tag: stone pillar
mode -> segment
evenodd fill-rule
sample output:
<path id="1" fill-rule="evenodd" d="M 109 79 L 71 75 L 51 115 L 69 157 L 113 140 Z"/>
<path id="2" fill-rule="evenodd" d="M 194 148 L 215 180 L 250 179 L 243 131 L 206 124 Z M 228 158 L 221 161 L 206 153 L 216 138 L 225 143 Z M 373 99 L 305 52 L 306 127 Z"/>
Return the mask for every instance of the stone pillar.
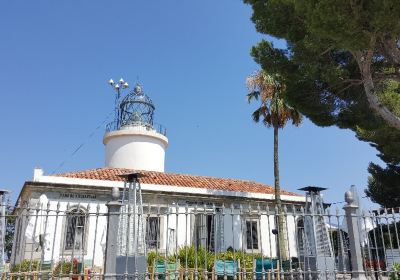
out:
<path id="1" fill-rule="evenodd" d="M 347 204 L 343 208 L 345 212 L 347 225 L 351 257 L 352 273 L 352 279 L 363 280 L 367 280 L 363 266 L 363 262 L 362 264 L 363 259 L 362 254 L 360 243 L 360 234 L 358 224 L 359 218 L 357 214 L 358 205 L 354 204 L 354 199 L 352 194 L 349 190 L 345 194 L 345 200 Z"/>
<path id="2" fill-rule="evenodd" d="M 122 204 L 119 200 L 120 195 L 118 187 L 114 187 L 112 190 L 112 196 L 113 200 L 107 203 L 108 211 L 107 236 L 106 240 L 105 263 L 105 274 L 104 276 L 106 280 L 111 280 L 116 279 L 116 264 L 118 248 L 118 230 L 120 218 L 120 211 Z"/>

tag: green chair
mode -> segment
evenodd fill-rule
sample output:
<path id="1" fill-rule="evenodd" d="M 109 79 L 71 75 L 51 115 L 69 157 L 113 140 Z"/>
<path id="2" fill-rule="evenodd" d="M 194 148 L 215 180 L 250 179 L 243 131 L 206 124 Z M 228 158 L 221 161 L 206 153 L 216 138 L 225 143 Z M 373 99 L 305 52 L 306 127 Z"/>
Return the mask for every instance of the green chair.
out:
<path id="1" fill-rule="evenodd" d="M 165 280 L 167 275 L 169 280 L 175 280 L 176 278 L 176 271 L 180 271 L 180 265 L 179 260 L 177 263 L 165 261 L 156 261 L 158 262 L 153 265 L 153 271 L 152 280 L 154 280 L 156 274 L 158 275 L 158 279 L 161 280 Z"/>
<path id="2" fill-rule="evenodd" d="M 268 273 L 268 280 L 269 278 L 269 272 L 271 271 L 273 272 L 277 270 L 278 268 L 278 263 L 277 259 L 270 259 L 266 258 L 264 259 L 255 259 L 254 263 L 255 263 L 256 280 L 257 279 L 262 279 L 262 276 L 263 272 L 266 273 Z"/>
<path id="3" fill-rule="evenodd" d="M 213 268 L 212 279 L 215 279 L 219 277 L 217 276 L 223 276 L 227 275 L 228 276 L 233 277 L 237 274 L 240 269 L 240 261 L 226 260 L 216 260 Z"/>

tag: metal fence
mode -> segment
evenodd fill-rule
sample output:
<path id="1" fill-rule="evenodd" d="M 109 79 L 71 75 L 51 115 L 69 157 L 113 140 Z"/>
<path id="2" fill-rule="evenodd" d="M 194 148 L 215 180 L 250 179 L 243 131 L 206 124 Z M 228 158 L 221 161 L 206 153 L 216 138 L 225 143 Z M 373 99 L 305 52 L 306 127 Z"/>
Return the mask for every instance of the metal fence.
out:
<path id="1" fill-rule="evenodd" d="M 163 125 L 156 123 L 152 122 L 154 123 L 151 125 L 147 123 L 138 121 L 134 122 L 126 123 L 122 123 L 118 120 L 116 121 L 114 120 L 106 125 L 106 133 L 123 129 L 132 129 L 137 131 L 150 132 L 148 131 L 156 132 L 165 136 L 167 136 L 167 129 Z"/>
<path id="2" fill-rule="evenodd" d="M 400 222 L 399 208 L 361 212 L 348 192 L 345 206 L 341 209 L 333 211 L 312 194 L 305 203 L 284 204 L 280 212 L 272 203 L 255 202 L 227 204 L 221 203 L 178 201 L 171 203 L 144 203 L 134 206 L 122 203 L 117 195 L 108 204 L 82 203 L 68 203 L 41 199 L 33 205 L 28 202 L 23 203 L 2 217 L 8 222 L 9 236 L 13 236 L 13 246 L 6 263 L 2 268 L 2 278 L 7 279 L 48 279 L 52 278 L 82 280 L 106 278 L 119 279 L 169 279 L 173 280 L 234 279 L 333 279 L 368 278 L 380 279 L 397 277 L 396 264 L 400 262 L 399 238 Z"/>

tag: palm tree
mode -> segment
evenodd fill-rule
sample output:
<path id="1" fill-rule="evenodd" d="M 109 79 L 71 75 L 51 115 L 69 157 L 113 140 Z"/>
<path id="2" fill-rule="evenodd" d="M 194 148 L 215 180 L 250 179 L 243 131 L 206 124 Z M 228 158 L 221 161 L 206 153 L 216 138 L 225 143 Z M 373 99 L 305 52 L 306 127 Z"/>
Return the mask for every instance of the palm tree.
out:
<path id="1" fill-rule="evenodd" d="M 286 88 L 280 76 L 276 75 L 272 75 L 263 70 L 260 70 L 248 77 L 246 81 L 249 93 L 247 95 L 249 104 L 253 100 L 259 100 L 260 104 L 259 108 L 253 112 L 252 116 L 254 121 L 258 123 L 261 121 L 266 127 L 273 127 L 274 131 L 274 176 L 275 198 L 275 202 L 278 214 L 278 235 L 277 242 L 278 248 L 277 257 L 281 260 L 288 260 L 288 253 L 285 240 L 286 232 L 286 228 L 282 208 L 279 173 L 279 157 L 278 153 L 279 135 L 279 128 L 283 128 L 290 119 L 295 126 L 300 125 L 302 118 L 301 114 L 296 110 L 288 105 L 284 100 L 284 96 Z"/>

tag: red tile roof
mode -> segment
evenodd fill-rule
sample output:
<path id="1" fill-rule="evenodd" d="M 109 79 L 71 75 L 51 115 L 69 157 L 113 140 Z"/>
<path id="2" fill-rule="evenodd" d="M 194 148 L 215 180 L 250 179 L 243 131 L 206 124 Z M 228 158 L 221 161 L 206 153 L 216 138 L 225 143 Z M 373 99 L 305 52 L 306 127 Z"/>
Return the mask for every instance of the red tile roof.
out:
<path id="1" fill-rule="evenodd" d="M 145 175 L 140 181 L 145 184 L 168 185 L 183 187 L 201 188 L 206 189 L 240 192 L 274 194 L 274 187 L 251 181 L 232 179 L 227 179 L 211 177 L 180 174 L 167 173 L 151 171 L 135 171 Z M 134 170 L 119 168 L 99 168 L 97 169 L 85 170 L 83 171 L 59 174 L 55 174 L 52 176 L 97 180 L 118 181 L 124 181 L 119 175 L 133 172 Z M 281 190 L 282 195 L 298 196 L 300 195 L 290 192 Z"/>

